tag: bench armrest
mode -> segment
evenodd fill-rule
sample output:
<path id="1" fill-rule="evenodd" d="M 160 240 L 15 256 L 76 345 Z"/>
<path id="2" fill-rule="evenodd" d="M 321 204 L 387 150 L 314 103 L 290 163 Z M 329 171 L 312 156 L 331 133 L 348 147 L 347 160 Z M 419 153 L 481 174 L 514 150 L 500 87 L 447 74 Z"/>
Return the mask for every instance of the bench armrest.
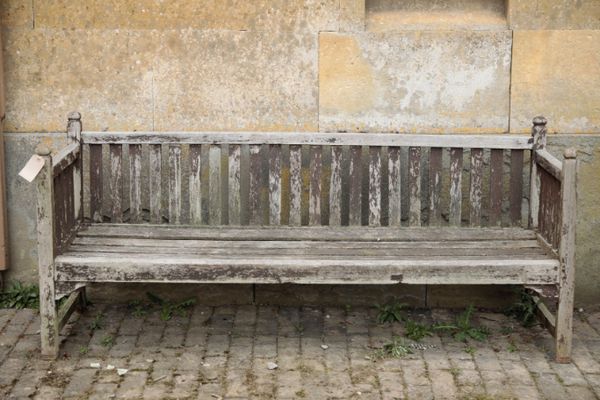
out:
<path id="1" fill-rule="evenodd" d="M 40 145 L 36 150 L 37 154 L 45 160 L 44 166 L 36 178 L 38 210 L 37 216 L 38 230 L 38 253 L 47 253 L 47 258 L 51 259 L 62 252 L 65 247 L 69 244 L 83 219 L 82 204 L 82 155 L 80 139 L 81 135 L 81 122 L 79 113 L 70 113 L 67 131 L 69 144 L 53 156 L 46 146 Z"/>

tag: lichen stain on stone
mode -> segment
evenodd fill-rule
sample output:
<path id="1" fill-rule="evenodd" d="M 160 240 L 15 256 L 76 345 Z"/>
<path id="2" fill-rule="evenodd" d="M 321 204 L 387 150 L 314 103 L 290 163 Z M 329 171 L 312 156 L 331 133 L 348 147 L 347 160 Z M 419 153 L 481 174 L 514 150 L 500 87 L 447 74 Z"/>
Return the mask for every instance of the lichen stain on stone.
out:
<path id="1" fill-rule="evenodd" d="M 354 113 L 371 109 L 374 103 L 376 93 L 372 69 L 363 56 L 360 48 L 355 38 L 341 35 L 322 34 L 319 49 L 319 83 L 320 87 L 319 102 L 321 108 Z"/>

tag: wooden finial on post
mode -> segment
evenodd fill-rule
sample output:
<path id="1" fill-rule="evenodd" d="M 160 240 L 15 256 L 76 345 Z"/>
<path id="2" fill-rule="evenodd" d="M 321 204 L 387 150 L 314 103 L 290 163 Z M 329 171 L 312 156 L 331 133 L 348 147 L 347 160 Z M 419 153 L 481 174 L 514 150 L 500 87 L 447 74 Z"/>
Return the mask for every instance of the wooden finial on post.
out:
<path id="1" fill-rule="evenodd" d="M 51 153 L 50 149 L 45 144 L 39 143 L 41 144 L 38 144 L 35 150 L 36 154 L 43 157 L 45 156 L 49 156 Z"/>
<path id="2" fill-rule="evenodd" d="M 74 142 L 81 143 L 81 130 L 82 132 L 81 114 L 75 111 L 68 114 L 68 118 L 67 131 L 67 135 L 69 144 Z"/>
<path id="3" fill-rule="evenodd" d="M 542 116 L 538 116 L 533 119 L 532 135 L 534 139 L 534 145 L 536 149 L 545 149 L 546 145 L 546 139 L 547 129 L 546 127 L 547 123 L 547 119 Z"/>

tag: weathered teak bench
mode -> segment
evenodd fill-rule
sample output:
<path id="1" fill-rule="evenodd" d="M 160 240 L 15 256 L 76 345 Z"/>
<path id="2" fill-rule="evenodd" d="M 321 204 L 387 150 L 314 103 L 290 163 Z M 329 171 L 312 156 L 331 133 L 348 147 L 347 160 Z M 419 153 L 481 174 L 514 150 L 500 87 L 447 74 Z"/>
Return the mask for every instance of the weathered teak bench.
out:
<path id="1" fill-rule="evenodd" d="M 58 332 L 79 300 L 83 300 L 87 282 L 258 283 L 337 284 L 514 284 L 536 288 L 545 295 L 555 293 L 558 305 L 556 318 L 544 306 L 543 310 L 556 337 L 556 360 L 566 362 L 570 358 L 573 298 L 576 179 L 576 156 L 573 150 L 566 151 L 562 163 L 545 151 L 545 119 L 535 118 L 532 137 L 507 135 L 433 135 L 342 133 L 226 133 L 220 132 L 138 133 L 81 132 L 80 114 L 72 113 L 68 125 L 68 146 L 53 156 L 42 146 L 36 152 L 45 159 L 45 166 L 37 178 L 42 354 L 55 357 L 59 348 Z M 58 312 L 56 300 L 68 297 Z"/>

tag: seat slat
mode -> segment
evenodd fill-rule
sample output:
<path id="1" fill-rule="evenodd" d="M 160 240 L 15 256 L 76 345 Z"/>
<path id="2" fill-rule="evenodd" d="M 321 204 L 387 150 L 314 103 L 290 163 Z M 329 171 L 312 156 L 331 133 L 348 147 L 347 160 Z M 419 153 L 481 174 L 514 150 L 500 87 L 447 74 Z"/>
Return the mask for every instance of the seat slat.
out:
<path id="1" fill-rule="evenodd" d="M 88 246 L 139 247 L 205 248 L 220 248 L 227 247 L 233 249 L 243 248 L 264 249 L 383 249 L 390 251 L 412 249 L 494 249 L 500 250 L 505 249 L 512 251 L 520 251 L 520 249 L 541 249 L 540 245 L 537 240 L 499 240 L 477 241 L 419 241 L 415 242 L 407 241 L 391 242 L 371 241 L 367 242 L 349 241 L 294 241 L 272 240 L 265 241 L 251 240 L 245 240 L 231 241 L 223 240 L 173 239 L 153 239 L 98 237 L 77 237 L 72 244 L 82 246 Z"/>
<path id="2" fill-rule="evenodd" d="M 392 260 L 382 259 L 333 259 L 292 257 L 286 258 L 259 257 L 254 259 L 220 257 L 172 256 L 127 256 L 85 255 L 79 256 L 63 255 L 56 258 L 56 280 L 61 281 L 128 282 L 174 282 L 265 283 L 343 283 L 364 284 L 369 283 L 454 284 L 554 284 L 557 279 L 558 260 L 548 259 L 537 260 L 480 258 L 458 260 L 433 258 L 429 259 Z"/>
<path id="3" fill-rule="evenodd" d="M 491 240 L 501 240 L 536 239 L 535 232 L 519 228 L 492 229 L 488 228 L 406 228 L 402 229 L 383 227 L 347 227 L 337 228 L 324 226 L 314 227 L 255 227 L 251 226 L 239 227 L 203 227 L 183 226 L 173 227 L 157 225 L 99 224 L 94 224 L 78 232 L 79 237 L 96 237 L 167 238 L 173 238 L 240 240 L 315 240 L 336 241 L 345 240 L 368 241 L 441 241 L 468 240 L 480 241 Z"/>

